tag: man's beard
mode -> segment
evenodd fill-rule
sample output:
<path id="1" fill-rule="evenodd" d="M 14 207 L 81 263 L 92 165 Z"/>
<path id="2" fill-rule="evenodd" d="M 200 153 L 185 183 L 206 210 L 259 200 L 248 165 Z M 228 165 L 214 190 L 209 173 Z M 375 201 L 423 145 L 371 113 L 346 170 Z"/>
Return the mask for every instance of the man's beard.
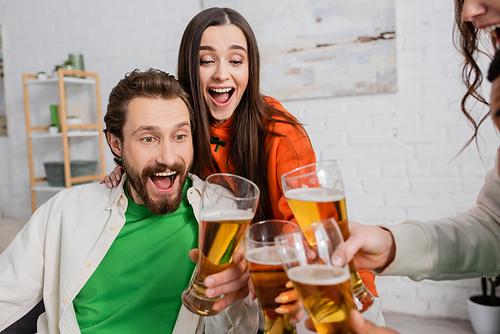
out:
<path id="1" fill-rule="evenodd" d="M 159 163 L 153 166 L 148 166 L 143 169 L 141 175 L 131 167 L 126 158 L 122 155 L 123 168 L 131 187 L 134 189 L 146 207 L 155 215 L 162 215 L 175 212 L 179 207 L 181 203 L 183 190 L 189 169 L 182 163 L 176 163 L 171 166 Z M 160 197 L 153 198 L 153 195 L 149 193 L 147 186 L 147 182 L 153 174 L 167 171 L 168 170 L 177 172 L 171 183 L 172 185 L 177 177 L 179 179 L 177 192 L 170 194 L 160 195 Z"/>

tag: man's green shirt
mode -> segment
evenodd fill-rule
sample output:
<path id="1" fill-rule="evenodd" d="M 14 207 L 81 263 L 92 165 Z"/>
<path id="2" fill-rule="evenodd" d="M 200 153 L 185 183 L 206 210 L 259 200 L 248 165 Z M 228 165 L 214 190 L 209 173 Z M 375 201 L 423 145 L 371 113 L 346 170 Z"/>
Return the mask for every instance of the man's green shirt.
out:
<path id="1" fill-rule="evenodd" d="M 189 251 L 198 245 L 198 224 L 186 196 L 187 190 L 193 183 L 187 178 L 183 191 L 182 203 L 175 213 L 155 217 L 147 207 L 135 204 L 127 193 L 128 201 L 125 224 L 103 259 L 73 302 L 79 326 L 82 333 L 130 334 L 145 333 L 172 333 L 181 305 L 181 293 L 188 285 L 195 266 L 189 257 Z"/>

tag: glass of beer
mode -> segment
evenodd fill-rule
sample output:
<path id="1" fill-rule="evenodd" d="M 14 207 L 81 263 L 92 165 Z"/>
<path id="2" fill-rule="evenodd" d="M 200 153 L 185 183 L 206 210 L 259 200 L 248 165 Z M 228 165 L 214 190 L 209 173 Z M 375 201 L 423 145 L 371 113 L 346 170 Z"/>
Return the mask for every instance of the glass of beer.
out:
<path id="1" fill-rule="evenodd" d="M 283 234 L 275 238 L 283 266 L 289 278 L 293 283 L 306 309 L 314 324 L 316 331 L 320 334 L 354 334 L 349 315 L 350 310 L 355 308 L 350 281 L 350 274 L 348 266 L 345 260 L 345 252 L 343 248 L 343 238 L 338 226 L 334 219 L 330 218 L 323 221 L 314 223 L 301 229 L 303 233 L 297 232 Z"/>
<path id="2" fill-rule="evenodd" d="M 276 313 L 275 309 L 281 305 L 275 302 L 275 298 L 285 291 L 292 290 L 285 286 L 289 280 L 281 263 L 281 259 L 277 250 L 275 243 L 274 238 L 284 233 L 299 232 L 300 230 L 297 224 L 283 220 L 266 220 L 251 225 L 246 229 L 244 240 L 245 256 L 248 266 L 252 282 L 256 292 L 264 320 L 264 333 L 269 334 L 297 334 L 296 325 L 289 322 L 290 315 L 284 315 Z"/>
<path id="3" fill-rule="evenodd" d="M 306 227 L 312 223 L 316 222 L 329 218 L 334 218 L 338 224 L 342 233 L 344 240 L 349 239 L 349 231 L 346 206 L 345 193 L 343 180 L 336 160 L 326 160 L 298 168 L 282 175 L 282 185 L 284 190 L 284 194 L 291 209 L 301 228 Z M 351 275 L 351 283 L 356 304 L 358 311 L 364 312 L 372 305 L 374 300 L 372 295 L 365 287 L 355 267 L 353 260 L 349 264 Z"/>
<path id="4" fill-rule="evenodd" d="M 222 271 L 234 265 L 232 261 L 233 254 L 242 240 L 245 229 L 254 218 L 259 199 L 260 191 L 256 184 L 242 177 L 230 174 L 218 173 L 209 176 L 206 180 L 202 189 L 201 206 L 199 221 L 199 257 L 197 267 L 189 285 L 182 295 L 182 301 L 185 307 L 193 313 L 205 316 L 210 316 L 219 313 L 212 308 L 216 302 L 224 297 L 224 295 L 214 298 L 205 297 L 205 290 L 204 279 L 208 276 Z"/>

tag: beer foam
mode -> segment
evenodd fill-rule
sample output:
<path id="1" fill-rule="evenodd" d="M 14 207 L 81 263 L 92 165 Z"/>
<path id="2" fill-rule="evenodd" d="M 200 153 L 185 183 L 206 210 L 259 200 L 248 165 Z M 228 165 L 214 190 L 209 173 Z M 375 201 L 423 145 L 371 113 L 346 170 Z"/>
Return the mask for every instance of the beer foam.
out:
<path id="1" fill-rule="evenodd" d="M 240 210 L 232 208 L 225 209 L 221 210 L 221 209 L 214 206 L 211 207 L 205 207 L 202 211 L 200 215 L 200 220 L 207 221 L 220 221 L 243 220 L 252 220 L 254 216 L 253 212 L 250 210 Z"/>
<path id="2" fill-rule="evenodd" d="M 310 202 L 334 202 L 339 201 L 345 199 L 345 194 L 343 191 L 329 188 L 298 188 L 294 189 L 288 190 L 285 193 L 285 197 L 288 199 Z"/>
<path id="3" fill-rule="evenodd" d="M 247 261 L 257 264 L 266 265 L 273 265 L 273 266 L 282 264 L 281 259 L 278 252 L 278 248 L 275 246 L 270 247 L 262 247 L 249 250 L 245 253 L 245 257 Z"/>
<path id="4" fill-rule="evenodd" d="M 337 268 L 325 265 L 317 264 L 302 266 L 298 266 L 291 268 L 287 271 L 287 275 L 290 280 L 300 283 L 310 285 L 334 285 L 343 283 L 351 278 L 348 270 L 341 268 Z"/>

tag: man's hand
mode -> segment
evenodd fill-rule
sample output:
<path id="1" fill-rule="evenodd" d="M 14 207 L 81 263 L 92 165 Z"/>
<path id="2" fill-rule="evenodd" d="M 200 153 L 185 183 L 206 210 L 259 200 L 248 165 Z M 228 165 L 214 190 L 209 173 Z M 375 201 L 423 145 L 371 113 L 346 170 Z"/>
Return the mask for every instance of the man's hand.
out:
<path id="1" fill-rule="evenodd" d="M 210 298 L 218 297 L 224 294 L 224 298 L 216 302 L 213 307 L 215 311 L 220 311 L 240 300 L 245 298 L 249 294 L 250 288 L 250 277 L 246 262 L 244 258 L 244 251 L 242 247 L 239 247 L 234 254 L 232 261 L 234 265 L 219 273 L 207 276 L 204 281 L 204 283 L 207 288 L 205 291 L 205 295 Z M 194 249 L 189 252 L 190 257 L 193 262 L 198 262 L 198 249 Z M 252 296 L 255 296 L 254 291 Z"/>
<path id="2" fill-rule="evenodd" d="M 395 242 L 391 232 L 383 228 L 375 226 L 368 226 L 349 221 L 350 236 L 345 243 L 346 257 L 347 263 L 353 259 L 358 270 L 381 270 L 388 266 L 394 260 L 395 254 Z"/>

